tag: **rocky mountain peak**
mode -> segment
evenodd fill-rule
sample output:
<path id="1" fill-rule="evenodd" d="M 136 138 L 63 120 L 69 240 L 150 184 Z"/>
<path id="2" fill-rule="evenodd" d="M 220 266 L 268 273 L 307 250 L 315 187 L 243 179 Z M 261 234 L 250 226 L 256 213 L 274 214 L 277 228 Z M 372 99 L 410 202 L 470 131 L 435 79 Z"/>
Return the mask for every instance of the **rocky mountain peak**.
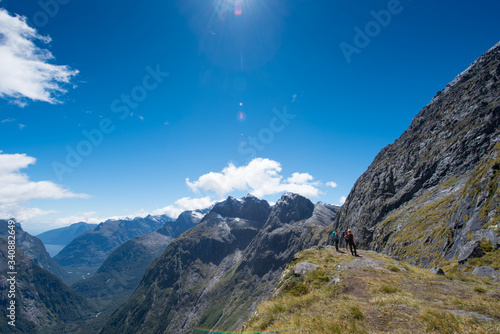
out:
<path id="1" fill-rule="evenodd" d="M 298 194 L 287 192 L 278 200 L 276 204 L 273 208 L 271 215 L 278 218 L 281 222 L 287 224 L 307 219 L 311 217 L 313 213 L 314 209 L 314 204 L 308 199 Z"/>
<path id="2" fill-rule="evenodd" d="M 225 201 L 218 203 L 212 208 L 211 212 L 219 214 L 223 217 L 234 218 L 240 218 L 255 221 L 265 221 L 269 215 L 271 208 L 268 202 L 264 200 L 261 200 L 251 195 L 247 195 L 240 199 L 229 196 Z"/>

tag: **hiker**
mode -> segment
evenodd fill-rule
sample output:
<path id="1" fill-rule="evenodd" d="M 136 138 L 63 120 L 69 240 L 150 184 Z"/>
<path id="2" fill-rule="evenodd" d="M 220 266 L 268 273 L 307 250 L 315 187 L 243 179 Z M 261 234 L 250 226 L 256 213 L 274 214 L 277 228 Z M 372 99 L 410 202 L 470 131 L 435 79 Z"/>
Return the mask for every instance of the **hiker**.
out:
<path id="1" fill-rule="evenodd" d="M 337 253 L 339 250 L 338 245 L 339 247 L 339 237 L 337 231 L 334 230 L 332 233 L 332 236 Z"/>
<path id="2" fill-rule="evenodd" d="M 345 234 L 345 239 L 353 256 L 357 256 L 356 247 L 351 229 L 348 229 L 347 232 L 346 236 Z"/>
<path id="3" fill-rule="evenodd" d="M 345 235 L 347 234 L 347 228 L 343 230 L 341 234 L 341 248 L 343 243 L 344 244 L 345 242 L 345 246 L 344 246 L 347 251 L 347 243 L 345 239 Z"/>

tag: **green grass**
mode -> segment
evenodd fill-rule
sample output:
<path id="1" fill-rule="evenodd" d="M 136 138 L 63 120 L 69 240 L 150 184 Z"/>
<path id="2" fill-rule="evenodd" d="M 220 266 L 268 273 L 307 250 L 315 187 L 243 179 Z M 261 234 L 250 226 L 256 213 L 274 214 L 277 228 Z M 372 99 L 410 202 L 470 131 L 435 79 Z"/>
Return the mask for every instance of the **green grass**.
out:
<path id="1" fill-rule="evenodd" d="M 288 266 L 280 285 L 281 289 L 277 297 L 269 299 L 259 305 L 255 314 L 244 326 L 244 330 L 249 332 L 266 331 L 299 326 L 289 333 L 329 334 L 334 333 L 500 333 L 500 300 L 497 292 L 500 287 L 500 283 L 491 283 L 491 279 L 473 276 L 464 269 L 455 268 L 455 273 L 444 276 L 434 275 L 427 270 L 399 262 L 400 266 L 405 268 L 406 272 L 394 270 L 394 259 L 376 253 L 360 251 L 362 257 L 357 259 L 362 261 L 370 259 L 380 261 L 378 266 L 354 268 L 339 272 L 335 269 L 338 264 L 347 265 L 357 258 L 336 252 L 330 248 L 320 250 L 308 250 L 298 254 L 298 259 Z M 321 267 L 301 277 L 293 276 L 292 269 L 294 265 L 304 261 L 313 263 Z M 467 312 L 474 312 L 495 319 L 491 322 L 481 321 L 473 317 L 453 314 L 448 310 L 461 310 Z M 329 285 L 330 279 L 340 275 L 340 282 Z M 297 286 L 303 287 L 308 293 L 290 293 L 297 290 Z M 295 279 L 295 288 L 291 290 L 283 289 Z"/>

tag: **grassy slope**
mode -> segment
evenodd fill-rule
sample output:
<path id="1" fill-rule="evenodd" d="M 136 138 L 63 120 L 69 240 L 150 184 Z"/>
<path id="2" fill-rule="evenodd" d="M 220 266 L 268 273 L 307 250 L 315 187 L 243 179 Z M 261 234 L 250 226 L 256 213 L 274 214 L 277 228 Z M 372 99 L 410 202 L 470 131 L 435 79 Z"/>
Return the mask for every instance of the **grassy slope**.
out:
<path id="1" fill-rule="evenodd" d="M 320 250 L 308 250 L 301 252 L 285 272 L 279 287 L 278 296 L 270 299 L 259 306 L 256 313 L 246 325 L 243 331 L 258 332 L 298 326 L 287 332 L 294 333 L 491 333 L 500 333 L 500 282 L 493 283 L 491 278 L 481 278 L 455 268 L 454 273 L 449 273 L 445 276 L 439 276 L 425 270 L 402 263 L 383 255 L 367 251 L 359 251 L 361 257 L 356 258 L 346 253 L 338 253 L 330 247 Z M 317 270 L 312 271 L 301 277 L 294 277 L 292 267 L 305 260 L 320 266 Z M 473 312 L 492 319 L 492 321 L 480 320 L 473 316 L 453 314 L 450 310 Z M 340 278 L 339 282 L 329 284 L 335 276 Z M 496 252 L 489 254 L 498 259 L 500 253 Z"/>

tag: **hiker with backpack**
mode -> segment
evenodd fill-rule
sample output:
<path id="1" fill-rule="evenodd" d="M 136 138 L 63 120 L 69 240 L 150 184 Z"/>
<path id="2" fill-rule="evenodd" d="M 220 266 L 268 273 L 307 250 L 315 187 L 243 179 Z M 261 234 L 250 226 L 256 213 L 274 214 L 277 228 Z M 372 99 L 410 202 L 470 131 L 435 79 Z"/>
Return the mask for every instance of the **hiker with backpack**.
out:
<path id="1" fill-rule="evenodd" d="M 349 230 L 348 228 L 347 233 L 345 236 L 345 239 L 353 256 L 357 256 L 356 246 L 354 241 L 354 237 L 350 228 Z"/>
<path id="2" fill-rule="evenodd" d="M 334 230 L 332 233 L 332 238 L 337 252 L 339 252 L 339 247 L 338 249 L 339 243 L 339 237 L 337 231 Z"/>
<path id="3" fill-rule="evenodd" d="M 344 247 L 342 246 L 345 242 L 344 248 L 345 247 L 346 251 L 347 249 L 347 243 L 345 239 L 345 235 L 347 234 L 347 228 L 342 231 L 340 239 L 341 247 Z"/>

